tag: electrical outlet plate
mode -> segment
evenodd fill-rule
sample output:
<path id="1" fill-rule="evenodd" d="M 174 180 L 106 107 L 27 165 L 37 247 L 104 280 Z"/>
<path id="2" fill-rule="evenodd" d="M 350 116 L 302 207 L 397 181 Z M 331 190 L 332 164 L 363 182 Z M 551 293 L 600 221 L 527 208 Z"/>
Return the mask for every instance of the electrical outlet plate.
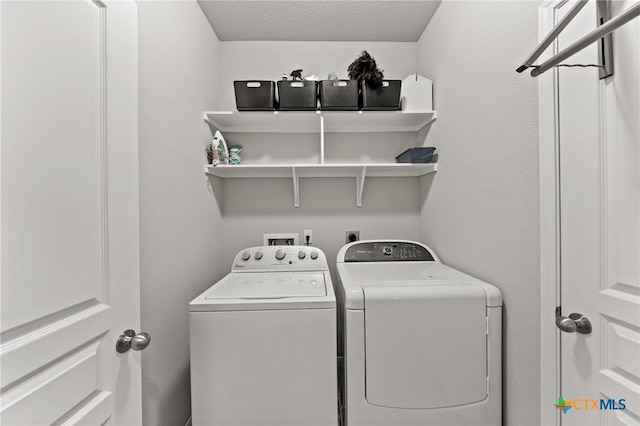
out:
<path id="1" fill-rule="evenodd" d="M 299 233 L 271 233 L 269 234 L 263 234 L 263 246 L 278 245 L 299 245 Z"/>
<path id="2" fill-rule="evenodd" d="M 304 230 L 303 235 L 303 244 L 312 244 L 313 240 L 312 235 L 312 230 Z M 308 240 L 307 242 L 307 238 L 308 236 Z"/>
<path id="3" fill-rule="evenodd" d="M 348 243 L 361 240 L 360 239 L 359 232 L 359 230 L 348 230 L 346 231 L 345 232 L 345 243 L 349 244 Z"/>

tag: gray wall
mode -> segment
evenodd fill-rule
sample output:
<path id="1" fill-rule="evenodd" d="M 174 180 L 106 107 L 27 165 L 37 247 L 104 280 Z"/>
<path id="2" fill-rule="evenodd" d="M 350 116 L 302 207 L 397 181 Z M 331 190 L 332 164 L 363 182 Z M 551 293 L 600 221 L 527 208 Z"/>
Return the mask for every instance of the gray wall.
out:
<path id="1" fill-rule="evenodd" d="M 537 81 L 527 74 L 516 74 L 515 69 L 537 43 L 537 2 L 513 2 L 443 2 L 418 43 L 419 70 L 434 81 L 435 105 L 439 117 L 428 136 L 426 144 L 437 146 L 439 153 L 439 172 L 422 179 L 423 191 L 428 193 L 421 214 L 424 239 L 439 255 L 444 262 L 495 284 L 503 291 L 505 307 L 504 354 L 504 379 L 505 425 L 539 425 L 539 191 L 537 113 Z"/>
<path id="2" fill-rule="evenodd" d="M 143 393 L 143 423 L 149 425 L 185 425 L 190 415 L 188 302 L 221 277 L 228 265 L 218 260 L 222 249 L 220 228 L 221 212 L 210 181 L 202 172 L 205 161 L 204 148 L 212 136 L 202 119 L 203 111 L 217 108 L 219 60 L 219 43 L 197 3 L 188 2 L 139 2 L 139 92 L 141 301 L 142 329 L 152 334 L 152 344 L 142 353 Z"/>
<path id="3" fill-rule="evenodd" d="M 313 244 L 325 251 L 332 264 L 339 249 L 344 243 L 345 230 L 360 229 L 361 238 L 420 238 L 420 208 L 419 183 L 416 179 L 398 178 L 391 179 L 369 178 L 365 181 L 362 207 L 356 207 L 356 178 L 300 178 L 300 208 L 293 208 L 292 180 L 288 179 L 228 179 L 223 182 L 223 242 L 226 250 L 222 255 L 223 265 L 230 265 L 235 254 L 243 248 L 262 244 L 264 233 L 298 232 L 302 238 L 304 228 L 313 230 Z M 386 78 L 402 79 L 417 70 L 417 43 L 347 42 L 221 42 L 222 61 L 220 87 L 221 110 L 235 110 L 233 80 L 252 79 L 279 80 L 283 74 L 297 68 L 304 68 L 304 74 L 315 74 L 323 80 L 333 70 L 341 78 L 347 78 L 347 67 L 363 50 L 367 50 L 384 70 Z M 379 161 L 395 162 L 394 157 L 406 147 L 415 145 L 415 136 L 395 134 L 374 135 L 353 134 L 327 134 L 327 157 L 336 162 L 340 155 L 354 163 L 367 156 Z M 298 161 L 317 163 L 318 135 L 297 135 L 293 141 L 290 135 L 268 135 L 260 135 L 260 143 L 272 151 L 271 159 L 288 153 L 279 154 L 288 147 L 296 152 Z M 244 144 L 243 162 L 262 162 L 261 158 L 251 151 L 258 151 L 255 135 L 225 134 L 227 142 Z M 393 156 L 379 148 L 392 145 Z"/>
<path id="4" fill-rule="evenodd" d="M 262 244 L 262 233 L 298 232 L 302 238 L 304 229 L 311 229 L 313 233 L 313 245 L 322 249 L 326 254 L 333 272 L 337 252 L 344 244 L 345 230 L 360 230 L 361 239 L 391 238 L 418 239 L 421 231 L 420 219 L 419 182 L 411 178 L 368 178 L 365 182 L 362 207 L 355 207 L 356 186 L 354 178 L 301 179 L 300 208 L 293 208 L 292 182 L 288 179 L 229 179 L 224 184 L 223 241 L 229 250 L 222 256 L 227 265 L 231 265 L 234 255 L 243 248 Z"/>

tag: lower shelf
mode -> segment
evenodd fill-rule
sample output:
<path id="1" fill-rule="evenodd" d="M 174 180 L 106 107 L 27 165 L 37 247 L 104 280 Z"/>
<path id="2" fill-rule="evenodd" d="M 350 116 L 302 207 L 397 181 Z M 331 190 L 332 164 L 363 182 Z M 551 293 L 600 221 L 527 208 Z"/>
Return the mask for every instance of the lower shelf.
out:
<path id="1" fill-rule="evenodd" d="M 288 165 L 258 164 L 228 165 L 219 166 L 205 165 L 205 173 L 222 178 L 288 178 L 293 179 L 294 199 L 294 207 L 299 207 L 299 177 L 355 177 L 357 181 L 356 190 L 356 203 L 358 207 L 362 206 L 362 194 L 366 177 L 417 177 L 437 171 L 437 163 L 370 163 L 368 164 L 292 164 Z"/>

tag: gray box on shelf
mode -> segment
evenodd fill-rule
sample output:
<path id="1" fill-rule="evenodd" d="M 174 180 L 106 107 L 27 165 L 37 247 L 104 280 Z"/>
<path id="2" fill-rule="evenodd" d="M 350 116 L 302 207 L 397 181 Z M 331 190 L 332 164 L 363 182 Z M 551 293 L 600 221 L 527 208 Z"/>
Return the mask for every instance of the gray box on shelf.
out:
<path id="1" fill-rule="evenodd" d="M 318 101 L 317 88 L 317 81 L 303 80 L 282 80 L 277 82 L 278 87 L 279 105 L 280 110 L 287 111 L 295 111 L 316 110 Z"/>
<path id="2" fill-rule="evenodd" d="M 432 147 L 414 147 L 406 150 L 396 157 L 396 163 L 429 163 L 434 162 L 434 155 L 436 148 Z"/>
<path id="3" fill-rule="evenodd" d="M 359 109 L 359 88 L 357 80 L 324 80 L 319 82 L 319 94 L 321 110 L 334 111 L 355 111 Z"/>
<path id="4" fill-rule="evenodd" d="M 401 82 L 400 80 L 383 80 L 382 86 L 376 88 L 372 88 L 363 81 L 361 83 L 362 109 L 364 111 L 384 111 L 401 110 L 400 102 Z"/>
<path id="5" fill-rule="evenodd" d="M 277 103 L 275 91 L 275 81 L 247 80 L 242 81 L 234 81 L 234 88 L 236 100 L 236 106 L 238 111 L 272 111 L 277 109 Z"/>

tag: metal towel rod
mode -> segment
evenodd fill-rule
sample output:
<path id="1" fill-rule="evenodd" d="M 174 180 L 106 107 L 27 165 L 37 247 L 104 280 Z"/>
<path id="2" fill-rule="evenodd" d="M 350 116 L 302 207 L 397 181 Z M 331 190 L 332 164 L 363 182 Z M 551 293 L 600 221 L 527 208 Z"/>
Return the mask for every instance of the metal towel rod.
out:
<path id="1" fill-rule="evenodd" d="M 594 30 L 538 66 L 531 71 L 531 76 L 536 77 L 557 65 L 562 61 L 570 57 L 635 18 L 640 16 L 640 1 L 624 11 L 619 15 L 607 21 Z M 516 71 L 521 72 L 533 66 L 532 64 L 553 41 L 582 8 L 585 4 L 587 0 L 582 0 L 572 8 L 565 18 L 561 20 L 534 50 L 527 60 Z"/>

